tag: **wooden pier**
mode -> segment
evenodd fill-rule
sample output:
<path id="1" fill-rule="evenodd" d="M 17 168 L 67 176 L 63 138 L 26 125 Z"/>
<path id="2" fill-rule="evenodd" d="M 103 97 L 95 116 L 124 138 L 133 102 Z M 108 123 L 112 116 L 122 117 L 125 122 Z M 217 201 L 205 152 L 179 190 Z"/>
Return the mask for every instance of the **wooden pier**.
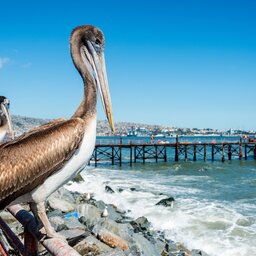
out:
<path id="1" fill-rule="evenodd" d="M 122 164 L 130 164 L 131 167 L 135 163 L 158 162 L 189 161 L 195 161 L 199 160 L 204 161 L 221 161 L 237 159 L 238 160 L 245 160 L 252 159 L 256 160 L 256 142 L 219 142 L 215 143 L 193 142 L 180 142 L 177 140 L 173 143 L 135 143 L 123 144 L 121 140 L 120 143 L 106 144 L 96 144 L 90 163 L 96 166 L 99 164 L 109 164 L 122 166 Z"/>

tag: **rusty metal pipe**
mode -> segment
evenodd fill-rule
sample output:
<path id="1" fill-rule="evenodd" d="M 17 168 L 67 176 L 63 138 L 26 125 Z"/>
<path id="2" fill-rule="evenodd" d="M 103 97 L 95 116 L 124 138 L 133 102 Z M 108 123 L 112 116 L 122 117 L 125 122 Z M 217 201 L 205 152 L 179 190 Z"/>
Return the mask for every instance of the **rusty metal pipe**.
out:
<path id="1" fill-rule="evenodd" d="M 8 254 L 6 253 L 8 253 L 4 246 L 2 244 L 0 240 L 0 255 L 4 256 L 8 256 Z"/>
<path id="2" fill-rule="evenodd" d="M 8 254 L 6 253 L 8 253 L 5 249 L 3 245 L 2 245 L 0 241 L 0 255 L 4 256 L 8 256 Z"/>
<path id="3" fill-rule="evenodd" d="M 81 255 L 66 243 L 63 241 L 59 239 L 55 238 L 50 238 L 52 239 L 47 239 L 43 241 L 43 244 L 47 250 L 55 256 L 81 256 Z"/>
<path id="4" fill-rule="evenodd" d="M 44 235 L 37 231 L 37 227 L 36 222 L 34 218 L 30 213 L 26 211 L 19 205 L 14 205 L 8 208 L 8 209 L 11 214 L 24 226 L 26 230 L 32 234 L 37 240 L 41 242 L 43 246 L 47 249 L 48 252 L 55 256 L 79 256 L 81 255 L 66 243 L 66 242 L 56 238 L 51 238 L 40 241 L 43 237 L 43 236 Z"/>
<path id="5" fill-rule="evenodd" d="M 24 246 L 20 240 L 13 232 L 9 227 L 2 219 L 0 216 L 0 226 L 2 229 L 5 235 L 12 241 L 12 244 L 23 256 L 25 252 Z"/>

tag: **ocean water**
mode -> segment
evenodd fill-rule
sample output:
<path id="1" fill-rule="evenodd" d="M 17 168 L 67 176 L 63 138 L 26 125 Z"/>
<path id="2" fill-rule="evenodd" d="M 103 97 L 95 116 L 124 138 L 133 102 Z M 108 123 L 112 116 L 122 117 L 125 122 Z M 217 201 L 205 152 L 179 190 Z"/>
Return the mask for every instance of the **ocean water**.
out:
<path id="1" fill-rule="evenodd" d="M 152 224 L 152 228 L 164 231 L 166 236 L 172 240 L 181 242 L 190 249 L 201 249 L 213 256 L 231 256 L 256 255 L 256 160 L 245 161 L 234 160 L 223 162 L 189 162 L 169 163 L 155 163 L 137 164 L 132 167 L 126 166 L 121 167 L 115 166 L 106 166 L 98 168 L 88 167 L 81 173 L 86 181 L 80 184 L 73 183 L 66 188 L 83 193 L 88 192 L 94 193 L 96 199 L 100 199 L 108 203 L 112 203 L 126 210 L 130 210 L 129 215 L 134 218 L 146 216 Z M 175 199 L 174 208 L 169 208 L 154 205 L 160 200 L 172 195 Z M 106 193 L 104 189 L 107 184 L 117 192 L 112 194 Z M 125 189 L 118 193 L 119 188 Z M 137 188 L 132 192 L 130 188 Z"/>

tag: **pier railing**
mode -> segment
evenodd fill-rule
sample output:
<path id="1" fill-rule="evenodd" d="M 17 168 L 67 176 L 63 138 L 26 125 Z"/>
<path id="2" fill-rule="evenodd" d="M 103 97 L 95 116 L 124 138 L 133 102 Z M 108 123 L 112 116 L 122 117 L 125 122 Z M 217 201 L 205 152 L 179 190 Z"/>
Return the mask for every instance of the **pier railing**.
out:
<path id="1" fill-rule="evenodd" d="M 96 144 L 90 163 L 96 166 L 101 163 L 104 164 L 108 163 L 121 165 L 124 163 L 130 164 L 130 166 L 134 163 L 152 161 L 158 162 L 161 161 L 167 162 L 184 160 L 187 161 L 194 161 L 201 160 L 205 161 L 209 160 L 214 161 L 218 160 L 222 161 L 236 159 L 245 160 L 252 159 L 256 159 L 256 142 L 244 141 L 241 140 L 233 142 L 227 141 L 218 142 L 214 141 L 208 142 L 189 142 L 179 141 L 177 137 L 175 142 L 154 141 L 147 141 L 149 142 L 135 140 L 128 143 L 121 140 L 115 140 L 112 144 L 103 140 Z"/>

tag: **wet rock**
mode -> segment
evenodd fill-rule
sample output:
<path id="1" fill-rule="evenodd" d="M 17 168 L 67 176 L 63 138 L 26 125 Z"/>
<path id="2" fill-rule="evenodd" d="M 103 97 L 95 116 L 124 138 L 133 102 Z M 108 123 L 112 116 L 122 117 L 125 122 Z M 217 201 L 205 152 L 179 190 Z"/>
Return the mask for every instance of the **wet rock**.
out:
<path id="1" fill-rule="evenodd" d="M 116 193 L 114 191 L 110 186 L 106 185 L 105 187 L 105 191 L 108 193 Z"/>
<path id="2" fill-rule="evenodd" d="M 107 205 L 108 208 L 107 208 L 109 216 L 108 214 L 108 218 L 113 220 L 115 221 L 119 221 L 123 219 L 122 215 L 119 213 L 118 212 L 116 207 L 112 205 Z"/>
<path id="3" fill-rule="evenodd" d="M 120 219 L 116 220 L 117 223 L 124 224 L 130 224 L 131 221 L 133 221 L 133 219 L 127 216 L 122 216 L 122 219 L 118 220 Z"/>
<path id="4" fill-rule="evenodd" d="M 99 240 L 94 236 L 92 235 L 90 235 L 83 240 L 84 241 L 88 243 L 93 244 L 95 244 L 96 245 L 100 252 L 101 253 L 108 253 L 112 251 L 113 249 L 108 246 Z"/>
<path id="5" fill-rule="evenodd" d="M 201 250 L 197 249 L 194 249 L 190 252 L 192 252 L 192 256 L 210 256 L 208 254 Z"/>
<path id="6" fill-rule="evenodd" d="M 129 224 L 120 224 L 110 219 L 106 219 L 108 220 L 103 220 L 95 225 L 92 231 L 92 233 L 96 236 L 99 234 L 100 230 L 104 229 L 109 231 L 122 238 L 123 239 L 128 241 L 131 237 L 133 234 L 133 230 L 132 226 L 128 223 Z"/>
<path id="7" fill-rule="evenodd" d="M 155 243 L 154 244 L 148 240 L 141 234 L 136 233 L 133 235 L 132 248 L 130 249 L 132 254 L 130 255 L 145 255 L 150 256 L 161 255 L 162 251 L 164 250 L 165 244 L 159 241 L 158 241 Z"/>
<path id="8" fill-rule="evenodd" d="M 83 241 L 81 241 L 81 242 L 77 244 L 74 248 L 80 255 L 85 256 L 90 255 L 95 256 L 100 255 L 99 248 L 94 244 L 89 244 Z"/>
<path id="9" fill-rule="evenodd" d="M 100 251 L 96 244 L 92 243 L 88 243 L 87 241 L 83 240 L 82 241 L 75 245 L 74 248 L 80 255 L 85 256 L 89 255 L 93 256 L 97 256 L 100 255 Z"/>
<path id="10" fill-rule="evenodd" d="M 179 254 L 177 255 L 184 256 L 182 255 L 187 256 L 191 256 L 191 254 L 192 254 L 190 250 L 187 249 L 184 245 L 180 243 L 176 243 L 177 248 L 180 250 Z"/>
<path id="11" fill-rule="evenodd" d="M 63 230 L 57 233 L 63 236 L 67 239 L 72 239 L 84 236 L 88 234 L 85 230 L 77 229 L 75 229 L 71 230 Z"/>
<path id="12" fill-rule="evenodd" d="M 150 224 L 146 217 L 142 216 L 143 217 L 140 217 L 135 220 L 130 222 L 133 228 L 134 228 L 134 232 L 136 233 L 140 232 L 144 232 L 145 231 L 149 228 Z"/>
<path id="13" fill-rule="evenodd" d="M 48 218 L 58 216 L 62 218 L 63 217 L 63 213 L 59 210 L 55 210 L 49 209 L 51 210 L 47 212 Z"/>
<path id="14" fill-rule="evenodd" d="M 119 188 L 118 191 L 119 193 L 120 191 L 120 193 L 124 191 L 124 189 L 123 188 Z"/>
<path id="15" fill-rule="evenodd" d="M 68 190 L 64 187 L 59 188 L 56 192 L 54 192 L 51 196 L 58 198 L 63 199 L 69 202 L 70 203 L 75 204 L 76 202 L 75 198 L 79 196 L 80 194 L 76 192 L 72 192 Z"/>
<path id="16" fill-rule="evenodd" d="M 73 177 L 73 181 L 77 183 L 85 182 L 84 181 L 84 180 L 80 173 L 74 178 Z"/>
<path id="17" fill-rule="evenodd" d="M 180 251 L 180 250 L 177 245 L 173 242 L 170 242 L 166 243 L 165 247 L 165 251 L 166 251 L 173 254 L 174 255 L 178 254 Z"/>
<path id="18" fill-rule="evenodd" d="M 129 189 L 132 191 L 139 191 L 134 187 L 133 187 Z"/>
<path id="19" fill-rule="evenodd" d="M 64 229 L 66 229 L 65 221 L 62 217 L 58 216 L 51 216 L 53 217 L 49 217 L 49 220 L 51 224 L 55 231 L 59 232 L 60 231 Z"/>
<path id="20" fill-rule="evenodd" d="M 74 217 L 69 217 L 71 218 L 65 218 L 64 222 L 66 227 L 71 230 L 72 229 L 78 229 L 85 230 L 85 226 L 81 223 Z"/>
<path id="21" fill-rule="evenodd" d="M 85 194 L 80 194 L 76 199 L 76 204 L 87 203 L 91 201 L 92 199 L 93 201 L 93 198 L 94 194 L 92 193 L 83 193 Z"/>
<path id="22" fill-rule="evenodd" d="M 84 225 L 90 230 L 92 230 L 92 229 L 96 224 L 102 220 L 101 215 L 102 211 L 93 205 L 87 204 L 82 204 L 84 205 L 79 205 L 79 215 L 81 216 L 79 219 L 80 222 Z"/>
<path id="23" fill-rule="evenodd" d="M 161 256 L 169 256 L 169 253 L 168 252 L 164 250 L 164 251 L 161 252 Z"/>
<path id="24" fill-rule="evenodd" d="M 108 219 L 109 218 L 113 220 L 118 221 L 122 220 L 123 217 L 122 216 L 118 211 L 117 207 L 111 204 L 107 205 L 106 205 L 103 201 L 95 201 L 91 203 L 93 204 L 93 205 L 99 209 L 100 209 L 101 213 L 103 212 L 106 207 L 107 206 L 108 215 Z"/>
<path id="25" fill-rule="evenodd" d="M 126 255 L 121 249 L 117 248 L 114 249 L 110 252 L 100 254 L 100 256 L 126 256 Z"/>
<path id="26" fill-rule="evenodd" d="M 105 209 L 106 205 L 102 200 L 98 200 L 100 201 L 94 201 L 92 204 L 102 211 Z"/>
<path id="27" fill-rule="evenodd" d="M 116 212 L 123 215 L 124 213 L 125 215 L 126 211 L 122 209 L 118 208 L 115 208 Z"/>
<path id="28" fill-rule="evenodd" d="M 159 201 L 156 205 L 162 205 L 166 207 L 170 207 L 168 206 L 172 207 L 175 200 L 173 197 L 168 197 L 170 198 L 163 199 Z"/>
<path id="29" fill-rule="evenodd" d="M 51 208 L 51 209 L 55 210 L 59 210 L 64 213 L 66 213 L 70 212 L 74 210 L 74 205 L 67 201 L 63 199 L 57 198 L 54 196 L 50 196 L 48 199 L 48 203 Z"/>
<path id="30" fill-rule="evenodd" d="M 128 250 L 129 247 L 128 246 L 127 242 L 123 240 L 123 239 L 116 235 L 106 230 L 102 229 L 103 230 L 100 230 L 98 234 L 98 238 L 103 242 L 109 246 L 113 248 L 119 247 L 120 248 L 123 250 Z"/>

